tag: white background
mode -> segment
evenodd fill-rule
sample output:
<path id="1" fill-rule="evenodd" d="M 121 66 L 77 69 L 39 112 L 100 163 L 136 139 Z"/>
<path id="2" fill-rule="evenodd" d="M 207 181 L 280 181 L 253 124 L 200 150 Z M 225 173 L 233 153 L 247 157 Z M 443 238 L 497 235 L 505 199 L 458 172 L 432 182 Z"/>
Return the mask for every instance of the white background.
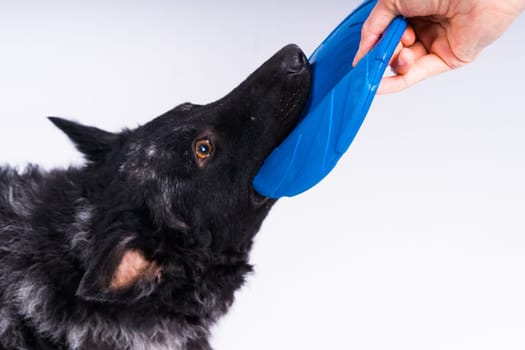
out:
<path id="1" fill-rule="evenodd" d="M 257 270 L 239 296 L 231 312 L 214 330 L 213 344 L 217 350 L 308 349 L 507 349 L 525 349 L 525 118 L 524 107 L 525 17 L 521 17 L 498 42 L 486 50 L 473 65 L 429 80 L 403 93 L 378 97 L 350 151 L 327 179 L 306 194 L 279 202 L 270 215 L 258 237 L 252 257 Z M 208 103 L 226 94 L 279 48 L 290 42 L 298 43 L 308 55 L 335 26 L 357 5 L 358 1 L 239 1 L 45 1 L 0 1 L 0 161 L 21 166 L 31 161 L 47 168 L 81 162 L 68 140 L 43 117 L 50 115 L 64 116 L 111 130 L 136 126 L 183 102 Z"/>

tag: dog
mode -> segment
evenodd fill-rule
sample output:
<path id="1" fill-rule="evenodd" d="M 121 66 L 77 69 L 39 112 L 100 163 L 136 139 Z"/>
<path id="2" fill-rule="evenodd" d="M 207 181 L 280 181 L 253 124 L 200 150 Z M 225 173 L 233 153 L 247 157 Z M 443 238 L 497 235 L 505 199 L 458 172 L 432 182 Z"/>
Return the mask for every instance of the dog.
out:
<path id="1" fill-rule="evenodd" d="M 234 296 L 252 270 L 248 260 L 253 238 L 275 201 L 256 193 L 251 182 L 265 158 L 286 136 L 298 122 L 309 97 L 312 71 L 302 51 L 296 45 L 288 45 L 279 51 L 224 98 L 206 105 L 183 104 L 139 127 L 114 133 L 55 117 L 48 118 L 70 138 L 86 160 L 82 166 L 45 172 L 36 166 L 28 166 L 22 172 L 7 166 L 0 168 L 0 350 L 62 349 L 68 350 L 209 350 L 210 327 L 231 307 Z"/>

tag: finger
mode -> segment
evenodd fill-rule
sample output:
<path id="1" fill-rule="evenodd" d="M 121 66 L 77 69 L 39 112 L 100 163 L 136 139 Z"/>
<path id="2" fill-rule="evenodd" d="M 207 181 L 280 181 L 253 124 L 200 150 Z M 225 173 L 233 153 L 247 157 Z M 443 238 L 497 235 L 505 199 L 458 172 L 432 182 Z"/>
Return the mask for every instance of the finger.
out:
<path id="1" fill-rule="evenodd" d="M 407 28 L 403 34 L 401 39 L 395 49 L 391 59 L 390 60 L 389 64 L 390 66 L 394 66 L 398 65 L 397 60 L 398 62 L 398 57 L 401 51 L 402 50 L 406 47 L 410 47 L 414 45 L 416 41 L 416 36 L 414 31 L 412 27 L 407 27 Z"/>
<path id="2" fill-rule="evenodd" d="M 401 41 L 401 43 L 405 46 L 409 46 L 407 47 L 414 45 L 416 41 L 416 35 L 414 30 L 412 26 L 408 25 L 402 36 Z"/>
<path id="3" fill-rule="evenodd" d="M 395 64 L 399 58 L 399 55 L 404 48 L 403 44 L 400 41 L 396 47 L 392 56 L 390 60 L 389 65 L 391 66 Z"/>
<path id="4" fill-rule="evenodd" d="M 354 59 L 353 63 L 354 67 L 360 59 L 374 46 L 384 31 L 390 23 L 398 14 L 386 5 L 386 1 L 379 1 L 370 14 L 368 18 L 364 23 L 362 28 L 360 44 Z"/>
<path id="5" fill-rule="evenodd" d="M 413 46 L 409 47 L 402 48 L 397 54 L 391 62 L 390 65 L 392 69 L 396 74 L 403 75 L 407 73 L 411 68 L 414 63 L 422 57 L 428 54 L 427 50 L 421 42 L 416 42 Z"/>
<path id="6" fill-rule="evenodd" d="M 422 57 L 413 64 L 410 70 L 403 75 L 399 75 L 383 78 L 383 79 L 378 89 L 378 94 L 385 94 L 399 92 L 429 77 L 442 73 L 451 69 L 448 65 L 435 54 L 429 54 Z"/>
<path id="7" fill-rule="evenodd" d="M 418 60 L 429 53 L 426 48 L 422 43 L 418 41 L 415 44 L 408 48 L 413 53 L 415 60 Z"/>
<path id="8" fill-rule="evenodd" d="M 407 73 L 415 62 L 416 60 L 414 53 L 412 52 L 410 48 L 403 48 L 399 53 L 395 60 L 392 61 L 390 65 L 393 71 L 398 75 L 403 75 Z"/>

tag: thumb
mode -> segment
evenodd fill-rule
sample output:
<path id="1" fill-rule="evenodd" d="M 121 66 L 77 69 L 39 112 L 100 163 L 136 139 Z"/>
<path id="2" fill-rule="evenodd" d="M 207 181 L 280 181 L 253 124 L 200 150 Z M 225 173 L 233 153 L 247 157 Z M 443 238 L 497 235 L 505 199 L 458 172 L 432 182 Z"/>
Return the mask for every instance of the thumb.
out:
<path id="1" fill-rule="evenodd" d="M 359 47 L 353 61 L 353 66 L 355 66 L 364 55 L 374 46 L 390 23 L 399 13 L 396 9 L 393 1 L 382 1 L 380 0 L 371 12 L 367 20 L 364 22 L 361 33 L 361 38 Z"/>

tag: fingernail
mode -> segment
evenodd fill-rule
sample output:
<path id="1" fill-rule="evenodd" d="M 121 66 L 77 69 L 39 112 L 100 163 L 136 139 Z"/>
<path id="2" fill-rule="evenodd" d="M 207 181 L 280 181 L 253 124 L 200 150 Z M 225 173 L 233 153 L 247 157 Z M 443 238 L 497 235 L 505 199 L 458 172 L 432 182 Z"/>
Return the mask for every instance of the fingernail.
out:
<path id="1" fill-rule="evenodd" d="M 358 51 L 355 56 L 353 60 L 352 65 L 354 67 L 356 66 L 359 60 L 360 52 Z"/>

